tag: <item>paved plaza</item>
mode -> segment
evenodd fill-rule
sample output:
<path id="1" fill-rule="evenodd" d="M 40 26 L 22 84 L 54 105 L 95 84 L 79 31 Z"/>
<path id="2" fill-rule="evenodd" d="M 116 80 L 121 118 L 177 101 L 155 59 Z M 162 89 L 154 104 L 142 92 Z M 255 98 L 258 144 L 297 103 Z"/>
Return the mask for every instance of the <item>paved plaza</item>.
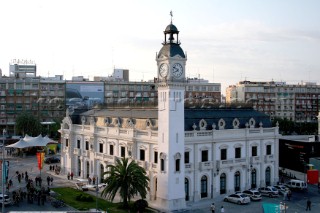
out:
<path id="1" fill-rule="evenodd" d="M 278 204 L 283 201 L 283 197 L 273 198 L 263 197 L 263 200 L 258 202 L 252 202 L 247 205 L 239 205 L 231 203 L 223 202 L 223 196 L 220 196 L 214 199 L 209 199 L 203 200 L 195 204 L 188 204 L 187 209 L 178 212 L 192 212 L 199 213 L 210 212 L 210 206 L 213 201 L 216 206 L 216 213 L 220 212 L 221 206 L 224 206 L 225 212 L 228 213 L 263 213 L 262 204 L 264 203 L 274 203 Z M 10 163 L 9 179 L 13 180 L 13 187 L 9 190 L 11 192 L 20 188 L 24 189 L 26 184 L 23 179 L 19 185 L 16 175 L 16 171 L 23 172 L 27 171 L 30 177 L 34 180 L 36 176 L 40 176 L 40 172 L 37 166 L 37 161 L 36 156 L 28 156 L 24 158 L 11 157 L 7 157 Z M 309 189 L 308 192 L 294 192 L 291 201 L 284 201 L 288 207 L 286 212 L 293 213 L 305 212 L 307 198 L 310 198 L 312 202 L 311 213 L 315 213 L 320 211 L 320 198 L 317 187 L 309 185 Z M 72 207 L 55 208 L 48 202 L 39 206 L 35 201 L 32 205 L 25 200 L 18 206 L 5 206 L 5 212 L 14 211 L 76 211 Z M 62 187 L 66 186 L 75 187 L 76 180 L 68 180 L 65 175 L 58 175 L 49 170 L 49 165 L 45 164 L 43 169 L 41 172 L 41 176 L 44 181 L 42 182 L 43 186 L 47 187 L 47 183 L 46 179 L 48 175 L 53 177 L 53 185 L 49 187 Z M 90 192 L 94 195 L 96 193 Z"/>

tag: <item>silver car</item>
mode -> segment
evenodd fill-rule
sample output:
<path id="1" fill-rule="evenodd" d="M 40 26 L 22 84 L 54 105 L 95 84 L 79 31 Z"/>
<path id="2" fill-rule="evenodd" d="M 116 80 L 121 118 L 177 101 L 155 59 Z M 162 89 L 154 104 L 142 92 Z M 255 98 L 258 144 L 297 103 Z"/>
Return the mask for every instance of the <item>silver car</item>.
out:
<path id="1" fill-rule="evenodd" d="M 232 202 L 240 205 L 242 204 L 246 204 L 250 203 L 250 198 L 246 195 L 242 193 L 235 193 L 237 194 L 232 194 L 225 197 L 224 200 L 226 202 Z"/>

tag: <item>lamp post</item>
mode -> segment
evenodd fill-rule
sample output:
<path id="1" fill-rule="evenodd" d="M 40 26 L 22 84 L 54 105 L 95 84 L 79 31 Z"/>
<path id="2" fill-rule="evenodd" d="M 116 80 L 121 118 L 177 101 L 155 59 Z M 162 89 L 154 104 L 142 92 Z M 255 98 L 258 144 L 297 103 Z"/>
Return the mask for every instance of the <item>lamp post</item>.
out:
<path id="1" fill-rule="evenodd" d="M 4 194 L 4 190 L 5 176 L 5 167 L 4 154 L 5 148 L 4 148 L 6 129 L 3 129 L 3 134 L 2 149 L 2 212 L 6 212 L 4 210 L 4 200 L 5 202 L 4 196 L 5 198 Z"/>

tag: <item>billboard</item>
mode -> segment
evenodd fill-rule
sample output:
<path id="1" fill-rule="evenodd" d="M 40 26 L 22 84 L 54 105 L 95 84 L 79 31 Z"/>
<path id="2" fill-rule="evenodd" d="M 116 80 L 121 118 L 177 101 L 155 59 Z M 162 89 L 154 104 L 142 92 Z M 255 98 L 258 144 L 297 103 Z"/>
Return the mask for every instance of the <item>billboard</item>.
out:
<path id="1" fill-rule="evenodd" d="M 66 85 L 66 95 L 65 93 L 66 101 L 66 108 L 73 109 L 87 109 L 87 110 L 91 109 L 95 106 L 104 103 L 104 83 L 102 82 L 67 82 Z"/>

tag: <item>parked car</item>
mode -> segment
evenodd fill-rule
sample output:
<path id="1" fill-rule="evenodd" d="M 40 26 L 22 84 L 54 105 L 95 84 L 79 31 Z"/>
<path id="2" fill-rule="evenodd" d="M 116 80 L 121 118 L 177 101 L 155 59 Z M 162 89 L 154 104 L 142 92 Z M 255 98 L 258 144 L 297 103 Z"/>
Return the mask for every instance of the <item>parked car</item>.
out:
<path id="1" fill-rule="evenodd" d="M 268 187 L 262 187 L 257 190 L 262 194 L 260 195 L 262 195 L 270 197 L 277 197 L 279 196 L 279 192 L 276 188 L 271 186 L 266 186 Z"/>
<path id="2" fill-rule="evenodd" d="M 285 186 L 289 187 L 291 189 L 305 190 L 307 189 L 307 185 L 304 181 L 292 179 L 290 181 L 285 184 Z"/>
<path id="3" fill-rule="evenodd" d="M 257 190 L 250 189 L 248 190 L 244 190 L 242 193 L 250 197 L 250 199 L 254 201 L 258 201 L 262 199 L 261 193 Z"/>
<path id="4" fill-rule="evenodd" d="M 288 193 L 289 188 L 284 185 L 277 185 L 273 186 L 280 192 L 278 193 L 282 195 L 287 191 Z"/>
<path id="5" fill-rule="evenodd" d="M 224 200 L 226 202 L 232 202 L 240 205 L 241 204 L 246 204 L 250 203 L 250 198 L 246 195 L 242 193 L 235 193 L 237 194 L 232 194 L 225 197 Z"/>
<path id="6" fill-rule="evenodd" d="M 53 156 L 45 158 L 44 163 L 48 164 L 53 163 L 60 163 L 60 158 L 55 156 Z"/>
<path id="7" fill-rule="evenodd" d="M 4 196 L 4 205 L 8 205 L 12 204 L 12 202 L 10 198 L 6 193 Z M 0 194 L 0 202 L 2 205 L 3 199 L 3 194 Z"/>

